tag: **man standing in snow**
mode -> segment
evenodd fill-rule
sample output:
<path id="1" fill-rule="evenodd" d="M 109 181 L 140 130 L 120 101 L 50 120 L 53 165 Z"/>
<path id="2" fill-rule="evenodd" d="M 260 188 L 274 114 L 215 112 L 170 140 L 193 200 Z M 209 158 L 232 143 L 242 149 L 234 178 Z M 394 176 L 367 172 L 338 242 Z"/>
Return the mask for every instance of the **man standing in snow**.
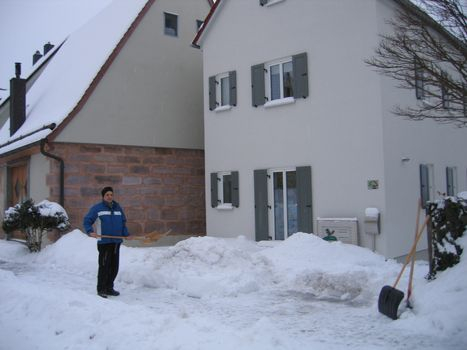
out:
<path id="1" fill-rule="evenodd" d="M 99 264 L 97 280 L 97 294 L 105 299 L 109 295 L 117 297 L 120 293 L 114 289 L 114 281 L 118 273 L 119 265 L 119 254 L 120 246 L 122 242 L 122 238 L 110 238 L 101 236 L 129 236 L 128 230 L 126 226 L 126 218 L 123 210 L 119 204 L 113 200 L 113 191 L 112 187 L 105 187 L 101 192 L 103 200 L 92 207 L 84 218 L 83 225 L 86 233 L 90 236 L 98 239 L 97 246 L 99 254 L 98 264 Z M 96 222 L 96 231 L 93 226 Z"/>

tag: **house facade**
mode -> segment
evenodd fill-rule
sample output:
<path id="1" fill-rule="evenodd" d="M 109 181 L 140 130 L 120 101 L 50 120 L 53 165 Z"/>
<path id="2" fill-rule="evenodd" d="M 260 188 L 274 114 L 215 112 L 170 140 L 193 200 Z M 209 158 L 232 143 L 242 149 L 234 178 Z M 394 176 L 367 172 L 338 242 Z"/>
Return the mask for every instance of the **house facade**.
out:
<path id="1" fill-rule="evenodd" d="M 116 0 L 82 28 L 70 36 L 26 93 L 25 120 L 15 132 L 9 130 L 15 116 L 11 115 L 3 126 L 0 137 L 0 153 L 1 211 L 27 198 L 33 198 L 36 202 L 45 199 L 63 203 L 73 227 L 81 229 L 82 219 L 91 205 L 100 200 L 100 188 L 110 185 L 114 187 L 116 199 L 126 210 L 130 232 L 137 235 L 158 231 L 172 230 L 172 234 L 205 234 L 203 122 L 202 91 L 202 54 L 190 46 L 191 41 L 213 3 L 207 0 L 186 1 L 182 0 Z"/>
<path id="2" fill-rule="evenodd" d="M 396 82 L 378 74 L 365 64 L 364 60 L 372 57 L 380 39 L 379 35 L 391 31 L 386 19 L 392 18 L 401 2 L 384 0 L 327 1 L 313 0 L 221 0 L 216 3 L 206 20 L 205 25 L 192 42 L 203 51 L 204 107 L 207 235 L 229 237 L 241 234 L 256 240 L 280 240 L 296 232 L 331 233 L 344 233 L 349 242 L 373 249 L 388 257 L 398 257 L 406 254 L 413 240 L 418 199 L 423 195 L 424 200 L 437 199 L 438 193 L 457 192 L 467 189 L 467 159 L 461 150 L 467 148 L 467 130 L 429 121 L 410 121 L 393 115 L 391 111 L 395 104 L 417 104 L 415 91 L 397 89 Z M 427 249 L 426 241 L 421 241 L 419 250 Z"/>

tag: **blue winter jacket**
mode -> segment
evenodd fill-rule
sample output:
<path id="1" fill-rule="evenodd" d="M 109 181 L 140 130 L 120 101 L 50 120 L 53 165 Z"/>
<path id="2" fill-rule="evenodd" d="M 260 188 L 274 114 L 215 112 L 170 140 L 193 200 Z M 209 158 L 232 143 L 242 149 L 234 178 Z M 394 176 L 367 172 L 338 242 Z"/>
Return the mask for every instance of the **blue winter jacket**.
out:
<path id="1" fill-rule="evenodd" d="M 84 218 L 83 223 L 84 229 L 87 234 L 94 232 L 100 235 L 121 236 L 130 236 L 126 224 L 126 218 L 122 208 L 117 202 L 113 201 L 110 205 L 107 202 L 103 201 L 98 203 L 92 207 Z M 118 243 L 122 243 L 122 239 L 103 238 L 98 239 L 98 244 Z M 95 223 L 96 230 L 92 229 Z"/>

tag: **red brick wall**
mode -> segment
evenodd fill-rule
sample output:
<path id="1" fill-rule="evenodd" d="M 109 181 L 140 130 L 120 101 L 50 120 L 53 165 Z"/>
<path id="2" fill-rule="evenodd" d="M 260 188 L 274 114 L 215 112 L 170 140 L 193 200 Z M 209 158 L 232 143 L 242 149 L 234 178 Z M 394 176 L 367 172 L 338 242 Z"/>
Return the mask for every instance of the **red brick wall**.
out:
<path id="1" fill-rule="evenodd" d="M 65 164 L 65 207 L 73 227 L 83 230 L 82 225 L 83 218 L 91 206 L 102 199 L 100 191 L 104 186 L 112 186 L 114 190 L 114 198 L 123 208 L 127 217 L 127 225 L 131 234 L 140 235 L 157 231 L 165 232 L 171 228 L 173 234 L 188 234 L 201 235 L 205 234 L 204 154 L 202 150 L 175 149 L 121 146 L 51 143 L 48 151 L 61 157 Z M 50 201 L 59 202 L 59 163 L 50 158 L 50 172 L 47 178 L 47 184 L 50 188 Z"/>

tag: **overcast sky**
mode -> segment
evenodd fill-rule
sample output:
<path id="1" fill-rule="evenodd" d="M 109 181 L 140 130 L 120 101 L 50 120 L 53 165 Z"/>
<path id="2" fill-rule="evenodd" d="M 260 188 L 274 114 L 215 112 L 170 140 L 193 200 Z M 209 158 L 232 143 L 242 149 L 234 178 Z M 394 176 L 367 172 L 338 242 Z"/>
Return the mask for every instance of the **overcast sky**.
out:
<path id="1" fill-rule="evenodd" d="M 22 77 L 26 77 L 32 68 L 32 57 L 36 50 L 43 51 L 43 45 L 50 41 L 54 45 L 59 44 L 72 32 L 81 26 L 113 0 L 0 0 L 0 40 L 1 44 L 0 65 L 0 88 L 9 89 L 9 81 L 14 75 L 15 71 L 14 62 L 22 62 Z"/>

